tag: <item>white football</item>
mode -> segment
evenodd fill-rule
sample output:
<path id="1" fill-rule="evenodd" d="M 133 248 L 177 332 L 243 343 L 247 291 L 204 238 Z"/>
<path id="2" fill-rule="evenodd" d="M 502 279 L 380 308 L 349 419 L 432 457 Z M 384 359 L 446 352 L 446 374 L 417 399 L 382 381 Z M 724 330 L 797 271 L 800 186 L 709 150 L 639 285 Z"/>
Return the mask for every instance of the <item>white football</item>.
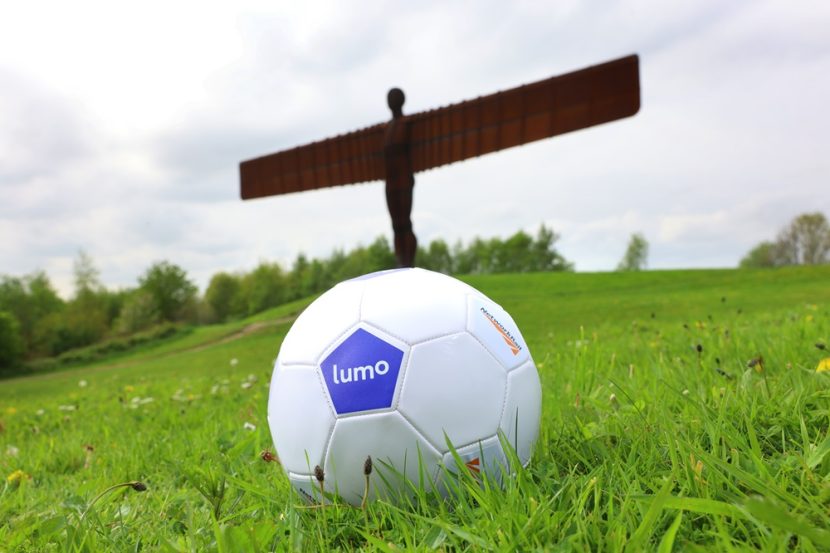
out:
<path id="1" fill-rule="evenodd" d="M 299 316 L 282 343 L 271 382 L 267 417 L 278 456 L 294 488 L 309 501 L 322 501 L 319 481 L 314 478 L 315 466 L 323 469 L 325 492 L 357 506 L 363 500 L 365 485 L 364 464 L 368 455 L 373 461 L 368 497 L 393 499 L 414 487 L 444 493 L 445 476 L 458 470 L 453 451 L 474 475 L 486 474 L 496 480 L 512 470 L 501 442 L 508 442 L 521 463 L 526 466 L 538 435 L 541 410 L 541 388 L 537 370 L 519 329 L 506 311 L 477 290 L 452 277 L 421 269 L 401 269 L 379 272 L 340 283 L 318 298 Z"/>

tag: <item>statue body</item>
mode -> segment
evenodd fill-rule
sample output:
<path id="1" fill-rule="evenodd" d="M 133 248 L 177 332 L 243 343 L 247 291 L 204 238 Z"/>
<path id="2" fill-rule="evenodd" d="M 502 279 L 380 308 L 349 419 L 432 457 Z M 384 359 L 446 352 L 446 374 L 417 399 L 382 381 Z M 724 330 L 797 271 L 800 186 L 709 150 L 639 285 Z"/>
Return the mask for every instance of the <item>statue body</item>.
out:
<path id="1" fill-rule="evenodd" d="M 405 96 L 399 88 L 394 88 L 389 91 L 387 99 L 393 115 L 391 120 L 386 125 L 384 140 L 385 190 L 387 206 L 391 217 L 394 237 L 394 245 L 398 267 L 414 267 L 417 242 L 412 226 L 411 216 L 414 186 L 414 176 L 410 153 L 410 132 L 409 122 L 402 112 Z"/>

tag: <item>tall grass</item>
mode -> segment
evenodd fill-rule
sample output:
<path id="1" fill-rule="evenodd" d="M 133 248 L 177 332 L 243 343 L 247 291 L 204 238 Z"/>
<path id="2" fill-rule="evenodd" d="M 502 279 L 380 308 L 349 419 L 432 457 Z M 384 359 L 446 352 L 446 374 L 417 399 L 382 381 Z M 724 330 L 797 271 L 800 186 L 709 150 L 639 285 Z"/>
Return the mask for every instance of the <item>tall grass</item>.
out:
<path id="1" fill-rule="evenodd" d="M 236 340 L 186 350 L 167 343 L 164 350 L 43 377 L 0 381 L 0 551 L 124 551 L 421 550 L 468 551 L 597 550 L 818 551 L 830 549 L 830 400 L 830 372 L 816 373 L 818 362 L 830 354 L 816 346 L 830 343 L 830 269 L 822 268 L 751 273 L 732 271 L 653 272 L 640 275 L 533 275 L 478 277 L 470 281 L 510 310 L 522 329 L 539 368 L 544 393 L 542 431 L 531 465 L 496 487 L 462 475 L 446 502 L 417 489 L 408 504 L 370 503 L 365 511 L 342 504 L 310 510 L 291 490 L 277 463 L 262 461 L 261 452 L 272 447 L 264 414 L 272 362 L 289 322 L 267 327 Z M 142 493 L 129 484 L 137 480 L 147 487 Z M 181 339 L 195 346 L 193 333 Z"/>

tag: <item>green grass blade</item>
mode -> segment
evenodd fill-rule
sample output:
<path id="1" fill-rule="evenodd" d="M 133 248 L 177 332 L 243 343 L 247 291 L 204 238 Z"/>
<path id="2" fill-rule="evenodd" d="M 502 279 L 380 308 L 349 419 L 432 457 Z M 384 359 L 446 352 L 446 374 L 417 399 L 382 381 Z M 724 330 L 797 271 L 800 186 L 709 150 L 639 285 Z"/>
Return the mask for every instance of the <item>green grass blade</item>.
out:
<path id="1" fill-rule="evenodd" d="M 654 497 L 640 524 L 635 532 L 626 546 L 626 551 L 633 551 L 642 550 L 646 540 L 650 534 L 655 523 L 670 496 L 671 490 L 674 483 L 672 480 L 667 480 L 661 489 Z"/>
<path id="2" fill-rule="evenodd" d="M 805 538 L 824 548 L 830 548 L 830 532 L 824 529 L 817 528 L 801 517 L 793 514 L 768 499 L 760 497 L 751 497 L 744 503 L 744 507 L 749 514 L 756 519 L 773 528 L 784 530 Z"/>
<path id="3" fill-rule="evenodd" d="M 682 521 L 683 511 L 681 510 L 664 535 L 660 542 L 657 553 L 671 553 L 678 530 Z"/>

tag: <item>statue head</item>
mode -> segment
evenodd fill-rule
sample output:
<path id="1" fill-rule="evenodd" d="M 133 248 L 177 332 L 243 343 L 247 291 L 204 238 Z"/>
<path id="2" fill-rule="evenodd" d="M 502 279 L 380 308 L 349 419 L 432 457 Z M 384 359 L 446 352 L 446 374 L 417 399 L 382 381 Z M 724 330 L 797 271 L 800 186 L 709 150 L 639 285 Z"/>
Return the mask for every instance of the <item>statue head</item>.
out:
<path id="1" fill-rule="evenodd" d="M 387 102 L 390 109 L 392 111 L 393 117 L 402 117 L 402 107 L 405 101 L 405 96 L 403 91 L 399 88 L 395 87 L 395 88 L 390 89 L 387 95 Z"/>

